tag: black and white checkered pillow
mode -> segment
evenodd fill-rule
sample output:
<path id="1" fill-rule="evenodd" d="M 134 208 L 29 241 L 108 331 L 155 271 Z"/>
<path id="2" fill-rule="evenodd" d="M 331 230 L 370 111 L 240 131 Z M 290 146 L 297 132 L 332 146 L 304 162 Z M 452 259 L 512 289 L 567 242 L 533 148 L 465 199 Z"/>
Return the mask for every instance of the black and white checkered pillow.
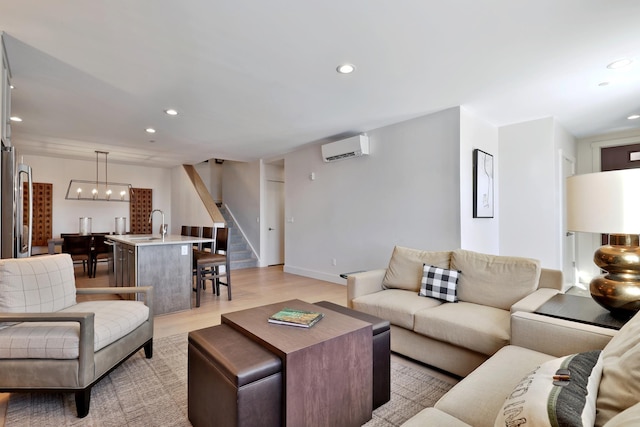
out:
<path id="1" fill-rule="evenodd" d="M 423 267 L 423 273 L 419 295 L 429 297 L 448 302 L 458 302 L 457 291 L 457 287 L 458 279 L 461 273 L 460 271 L 447 269 L 424 264 Z"/>

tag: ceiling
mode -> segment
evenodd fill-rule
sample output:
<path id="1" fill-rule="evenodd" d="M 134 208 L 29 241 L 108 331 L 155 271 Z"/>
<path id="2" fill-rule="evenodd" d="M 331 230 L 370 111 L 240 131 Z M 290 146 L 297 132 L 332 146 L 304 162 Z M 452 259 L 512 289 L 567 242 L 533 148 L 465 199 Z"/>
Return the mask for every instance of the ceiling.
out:
<path id="1" fill-rule="evenodd" d="M 12 141 L 22 153 L 94 159 L 96 150 L 110 151 L 109 161 L 160 166 L 197 163 L 210 158 L 246 161 L 275 158 L 302 145 L 347 136 L 460 105 L 496 127 L 544 117 L 554 117 L 576 137 L 640 128 L 640 120 L 627 120 L 628 115 L 640 112 L 640 2 L 636 0 L 321 0 L 193 0 L 177 1 L 155 0 L 5 0 L 0 7 L 0 20 L 12 73 L 12 112 L 24 121 L 12 124 Z M 615 71 L 605 66 L 622 57 L 635 60 L 631 66 Z M 335 68 L 345 61 L 356 65 L 355 73 L 339 75 Z M 166 108 L 176 108 L 180 114 L 172 117 L 163 113 Z M 148 126 L 158 130 L 154 135 L 144 132 Z"/>

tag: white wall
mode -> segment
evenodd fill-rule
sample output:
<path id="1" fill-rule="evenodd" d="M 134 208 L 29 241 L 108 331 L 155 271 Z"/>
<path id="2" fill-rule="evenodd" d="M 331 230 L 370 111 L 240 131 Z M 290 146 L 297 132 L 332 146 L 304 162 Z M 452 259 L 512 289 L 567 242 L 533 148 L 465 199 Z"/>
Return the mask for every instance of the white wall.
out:
<path id="1" fill-rule="evenodd" d="M 499 243 L 499 220 L 500 192 L 497 184 L 500 180 L 498 129 L 468 110 L 461 108 L 460 132 L 460 186 L 461 248 L 484 253 L 498 254 L 500 250 Z M 473 218 L 473 149 L 479 149 L 494 156 L 494 218 Z"/>
<path id="2" fill-rule="evenodd" d="M 428 250 L 448 250 L 460 247 L 460 108 L 453 108 L 441 112 L 368 132 L 371 148 L 371 155 L 329 163 L 323 163 L 319 145 L 308 146 L 285 155 L 285 271 L 342 283 L 339 273 L 386 267 L 395 244 Z M 315 181 L 310 178 L 311 172 L 315 174 Z"/>
<path id="3" fill-rule="evenodd" d="M 213 226 L 213 222 L 183 166 L 181 165 L 171 169 L 171 192 L 172 196 L 171 205 L 171 215 L 172 219 L 170 226 L 173 234 L 180 234 L 182 225 L 193 226 Z M 200 177 L 204 179 L 208 177 Z M 205 171 L 209 168 L 205 168 Z"/>
<path id="4" fill-rule="evenodd" d="M 18 155 L 17 159 L 31 166 L 33 170 L 33 182 L 53 183 L 53 237 L 59 237 L 60 233 L 77 233 L 79 229 L 79 217 L 92 217 L 92 232 L 108 232 L 115 231 L 115 217 L 123 216 L 127 218 L 127 232 L 130 228 L 130 222 L 129 203 L 119 202 L 66 200 L 65 195 L 71 179 L 81 179 L 90 180 L 95 179 L 96 169 L 95 161 L 76 160 L 33 155 Z M 153 192 L 153 208 L 158 208 L 164 210 L 167 223 L 171 225 L 171 169 L 162 168 L 126 165 L 109 162 L 109 180 L 114 182 L 129 183 L 136 188 L 151 188 Z M 159 215 L 153 219 L 155 224 L 160 224 Z M 172 234 L 176 230 L 169 230 Z"/>
<path id="5" fill-rule="evenodd" d="M 216 164 L 213 158 L 208 161 L 202 162 L 194 166 L 215 202 L 222 202 L 222 176 L 223 169 L 222 164 Z"/>
<path id="6" fill-rule="evenodd" d="M 528 257 L 539 259 L 544 268 L 562 269 L 562 210 L 561 196 L 563 182 L 560 176 L 560 150 L 575 152 L 575 141 L 552 117 L 506 126 L 499 129 L 499 148 L 500 156 L 499 165 L 501 178 L 499 182 L 500 194 L 500 254 Z"/>

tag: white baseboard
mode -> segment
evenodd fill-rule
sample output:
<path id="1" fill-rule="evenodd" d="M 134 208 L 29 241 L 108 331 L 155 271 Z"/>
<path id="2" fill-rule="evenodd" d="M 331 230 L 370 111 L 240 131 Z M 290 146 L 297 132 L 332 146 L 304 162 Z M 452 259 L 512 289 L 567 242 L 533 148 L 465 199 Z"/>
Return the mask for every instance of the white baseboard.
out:
<path id="1" fill-rule="evenodd" d="M 284 272 L 325 281 L 334 283 L 346 286 L 346 279 L 341 278 L 338 274 L 333 274 L 311 270 L 297 267 L 293 267 L 285 264 L 283 268 Z"/>

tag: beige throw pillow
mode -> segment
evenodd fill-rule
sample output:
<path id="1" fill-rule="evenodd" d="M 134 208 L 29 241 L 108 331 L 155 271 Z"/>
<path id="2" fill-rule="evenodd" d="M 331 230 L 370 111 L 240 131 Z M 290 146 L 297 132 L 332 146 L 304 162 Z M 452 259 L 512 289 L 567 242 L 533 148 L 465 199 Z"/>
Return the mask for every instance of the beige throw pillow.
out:
<path id="1" fill-rule="evenodd" d="M 539 261 L 532 259 L 518 257 L 498 256 L 457 249 L 451 255 L 451 268 L 462 272 L 458 284 L 458 297 L 460 301 L 470 302 L 502 309 L 509 310 L 513 304 L 531 293 L 537 289 L 541 270 Z"/>
<path id="2" fill-rule="evenodd" d="M 451 251 L 426 251 L 397 246 L 395 246 L 391 259 L 383 281 L 383 286 L 387 288 L 402 289 L 414 291 L 418 293 L 420 289 L 423 272 L 423 264 L 449 269 Z"/>
<path id="3" fill-rule="evenodd" d="M 602 352 L 603 362 L 603 372 L 598 394 L 597 403 L 596 426 L 602 426 L 619 413 L 640 402 L 640 315 L 636 315 L 624 325 L 605 347 Z"/>

